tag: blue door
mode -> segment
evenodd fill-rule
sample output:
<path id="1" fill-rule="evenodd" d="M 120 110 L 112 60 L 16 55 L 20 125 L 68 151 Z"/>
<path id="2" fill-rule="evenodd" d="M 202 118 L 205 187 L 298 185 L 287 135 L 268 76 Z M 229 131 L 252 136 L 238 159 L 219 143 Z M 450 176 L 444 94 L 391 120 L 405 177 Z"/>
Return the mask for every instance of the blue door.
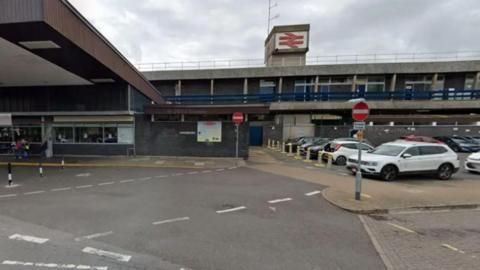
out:
<path id="1" fill-rule="evenodd" d="M 249 132 L 250 136 L 249 141 L 251 146 L 262 146 L 263 144 L 263 127 L 259 126 L 251 126 Z"/>

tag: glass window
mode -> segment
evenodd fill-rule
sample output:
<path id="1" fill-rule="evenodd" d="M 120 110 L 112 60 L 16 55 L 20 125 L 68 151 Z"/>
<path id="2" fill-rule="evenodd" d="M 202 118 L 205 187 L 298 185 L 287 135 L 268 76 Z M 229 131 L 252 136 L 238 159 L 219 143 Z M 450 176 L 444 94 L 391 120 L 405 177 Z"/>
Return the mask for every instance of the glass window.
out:
<path id="1" fill-rule="evenodd" d="M 420 150 L 421 155 L 432 155 L 441 154 L 447 152 L 447 151 L 444 147 L 436 146 L 422 146 L 421 145 Z"/>
<path id="2" fill-rule="evenodd" d="M 373 154 L 391 156 L 396 156 L 400 154 L 405 148 L 406 147 L 391 145 L 381 145 L 371 152 Z"/>
<path id="3" fill-rule="evenodd" d="M 118 128 L 116 127 L 105 127 L 104 130 L 104 143 L 118 143 Z"/>
<path id="4" fill-rule="evenodd" d="M 260 94 L 274 94 L 276 89 L 276 85 L 275 81 L 271 80 L 260 80 Z"/>
<path id="5" fill-rule="evenodd" d="M 474 90 L 475 86 L 474 87 L 475 75 L 473 74 L 467 74 L 465 80 L 465 90 Z"/>
<path id="6" fill-rule="evenodd" d="M 125 144 L 133 144 L 134 142 L 134 130 L 133 126 L 119 126 L 118 129 L 118 143 Z"/>
<path id="7" fill-rule="evenodd" d="M 19 140 L 23 139 L 31 143 L 41 143 L 42 141 L 42 131 L 41 127 L 19 127 L 14 129 L 15 135 L 15 140 Z"/>
<path id="8" fill-rule="evenodd" d="M 383 92 L 385 88 L 385 85 L 383 84 L 368 84 L 367 89 L 368 92 Z"/>
<path id="9" fill-rule="evenodd" d="M 55 143 L 73 143 L 74 141 L 73 131 L 73 127 L 55 127 L 54 129 L 55 139 Z"/>
<path id="10" fill-rule="evenodd" d="M 13 141 L 12 134 L 12 128 L 8 127 L 1 127 L 0 130 L 0 142 L 11 142 Z"/>
<path id="11" fill-rule="evenodd" d="M 412 147 L 408 149 L 407 149 L 404 154 L 409 154 L 413 156 L 418 156 L 420 154 L 419 149 L 418 147 Z"/>
<path id="12" fill-rule="evenodd" d="M 82 143 L 102 143 L 103 141 L 103 136 L 102 127 L 76 127 L 75 132 L 75 142 Z"/>

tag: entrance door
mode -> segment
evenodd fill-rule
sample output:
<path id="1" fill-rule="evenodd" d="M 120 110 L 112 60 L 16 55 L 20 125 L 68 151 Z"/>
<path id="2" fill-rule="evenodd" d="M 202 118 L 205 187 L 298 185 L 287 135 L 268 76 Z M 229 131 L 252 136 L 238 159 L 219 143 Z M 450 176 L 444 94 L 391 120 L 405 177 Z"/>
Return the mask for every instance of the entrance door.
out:
<path id="1" fill-rule="evenodd" d="M 262 146 L 263 144 L 263 127 L 259 126 L 251 126 L 249 132 L 250 135 L 249 140 L 250 146 Z"/>
<path id="2" fill-rule="evenodd" d="M 358 97 L 360 98 L 364 98 L 365 96 L 366 89 L 366 85 L 364 84 L 359 84 L 358 86 L 357 84 Z"/>

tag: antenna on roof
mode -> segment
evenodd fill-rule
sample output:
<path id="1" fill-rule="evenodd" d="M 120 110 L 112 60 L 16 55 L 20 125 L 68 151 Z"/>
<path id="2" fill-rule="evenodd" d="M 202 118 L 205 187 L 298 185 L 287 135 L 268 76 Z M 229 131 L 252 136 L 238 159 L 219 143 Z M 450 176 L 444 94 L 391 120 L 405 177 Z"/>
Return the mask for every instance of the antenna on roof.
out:
<path id="1" fill-rule="evenodd" d="M 272 21 L 280 17 L 280 15 L 278 14 L 272 16 L 271 13 L 274 8 L 278 7 L 278 3 L 276 2 L 272 4 L 272 0 L 268 0 L 268 18 L 267 31 L 267 35 L 269 34 L 270 30 L 270 26 Z"/>

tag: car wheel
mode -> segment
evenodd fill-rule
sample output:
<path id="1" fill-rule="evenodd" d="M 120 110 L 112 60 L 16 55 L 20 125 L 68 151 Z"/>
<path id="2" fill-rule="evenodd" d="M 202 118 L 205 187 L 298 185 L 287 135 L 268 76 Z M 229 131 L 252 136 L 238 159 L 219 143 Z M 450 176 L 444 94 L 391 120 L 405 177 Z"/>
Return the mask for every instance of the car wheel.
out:
<path id="1" fill-rule="evenodd" d="M 453 166 L 449 164 L 444 164 L 440 166 L 437 172 L 437 177 L 441 180 L 448 180 L 452 177 L 453 173 Z"/>
<path id="2" fill-rule="evenodd" d="M 341 166 L 345 166 L 347 161 L 346 157 L 344 156 L 340 156 L 335 160 L 337 161 L 335 161 L 337 165 Z"/>
<path id="3" fill-rule="evenodd" d="M 383 167 L 380 174 L 381 174 L 381 178 L 386 181 L 391 181 L 395 180 L 398 174 L 398 170 L 395 166 L 391 165 L 386 165 L 388 166 Z"/>

